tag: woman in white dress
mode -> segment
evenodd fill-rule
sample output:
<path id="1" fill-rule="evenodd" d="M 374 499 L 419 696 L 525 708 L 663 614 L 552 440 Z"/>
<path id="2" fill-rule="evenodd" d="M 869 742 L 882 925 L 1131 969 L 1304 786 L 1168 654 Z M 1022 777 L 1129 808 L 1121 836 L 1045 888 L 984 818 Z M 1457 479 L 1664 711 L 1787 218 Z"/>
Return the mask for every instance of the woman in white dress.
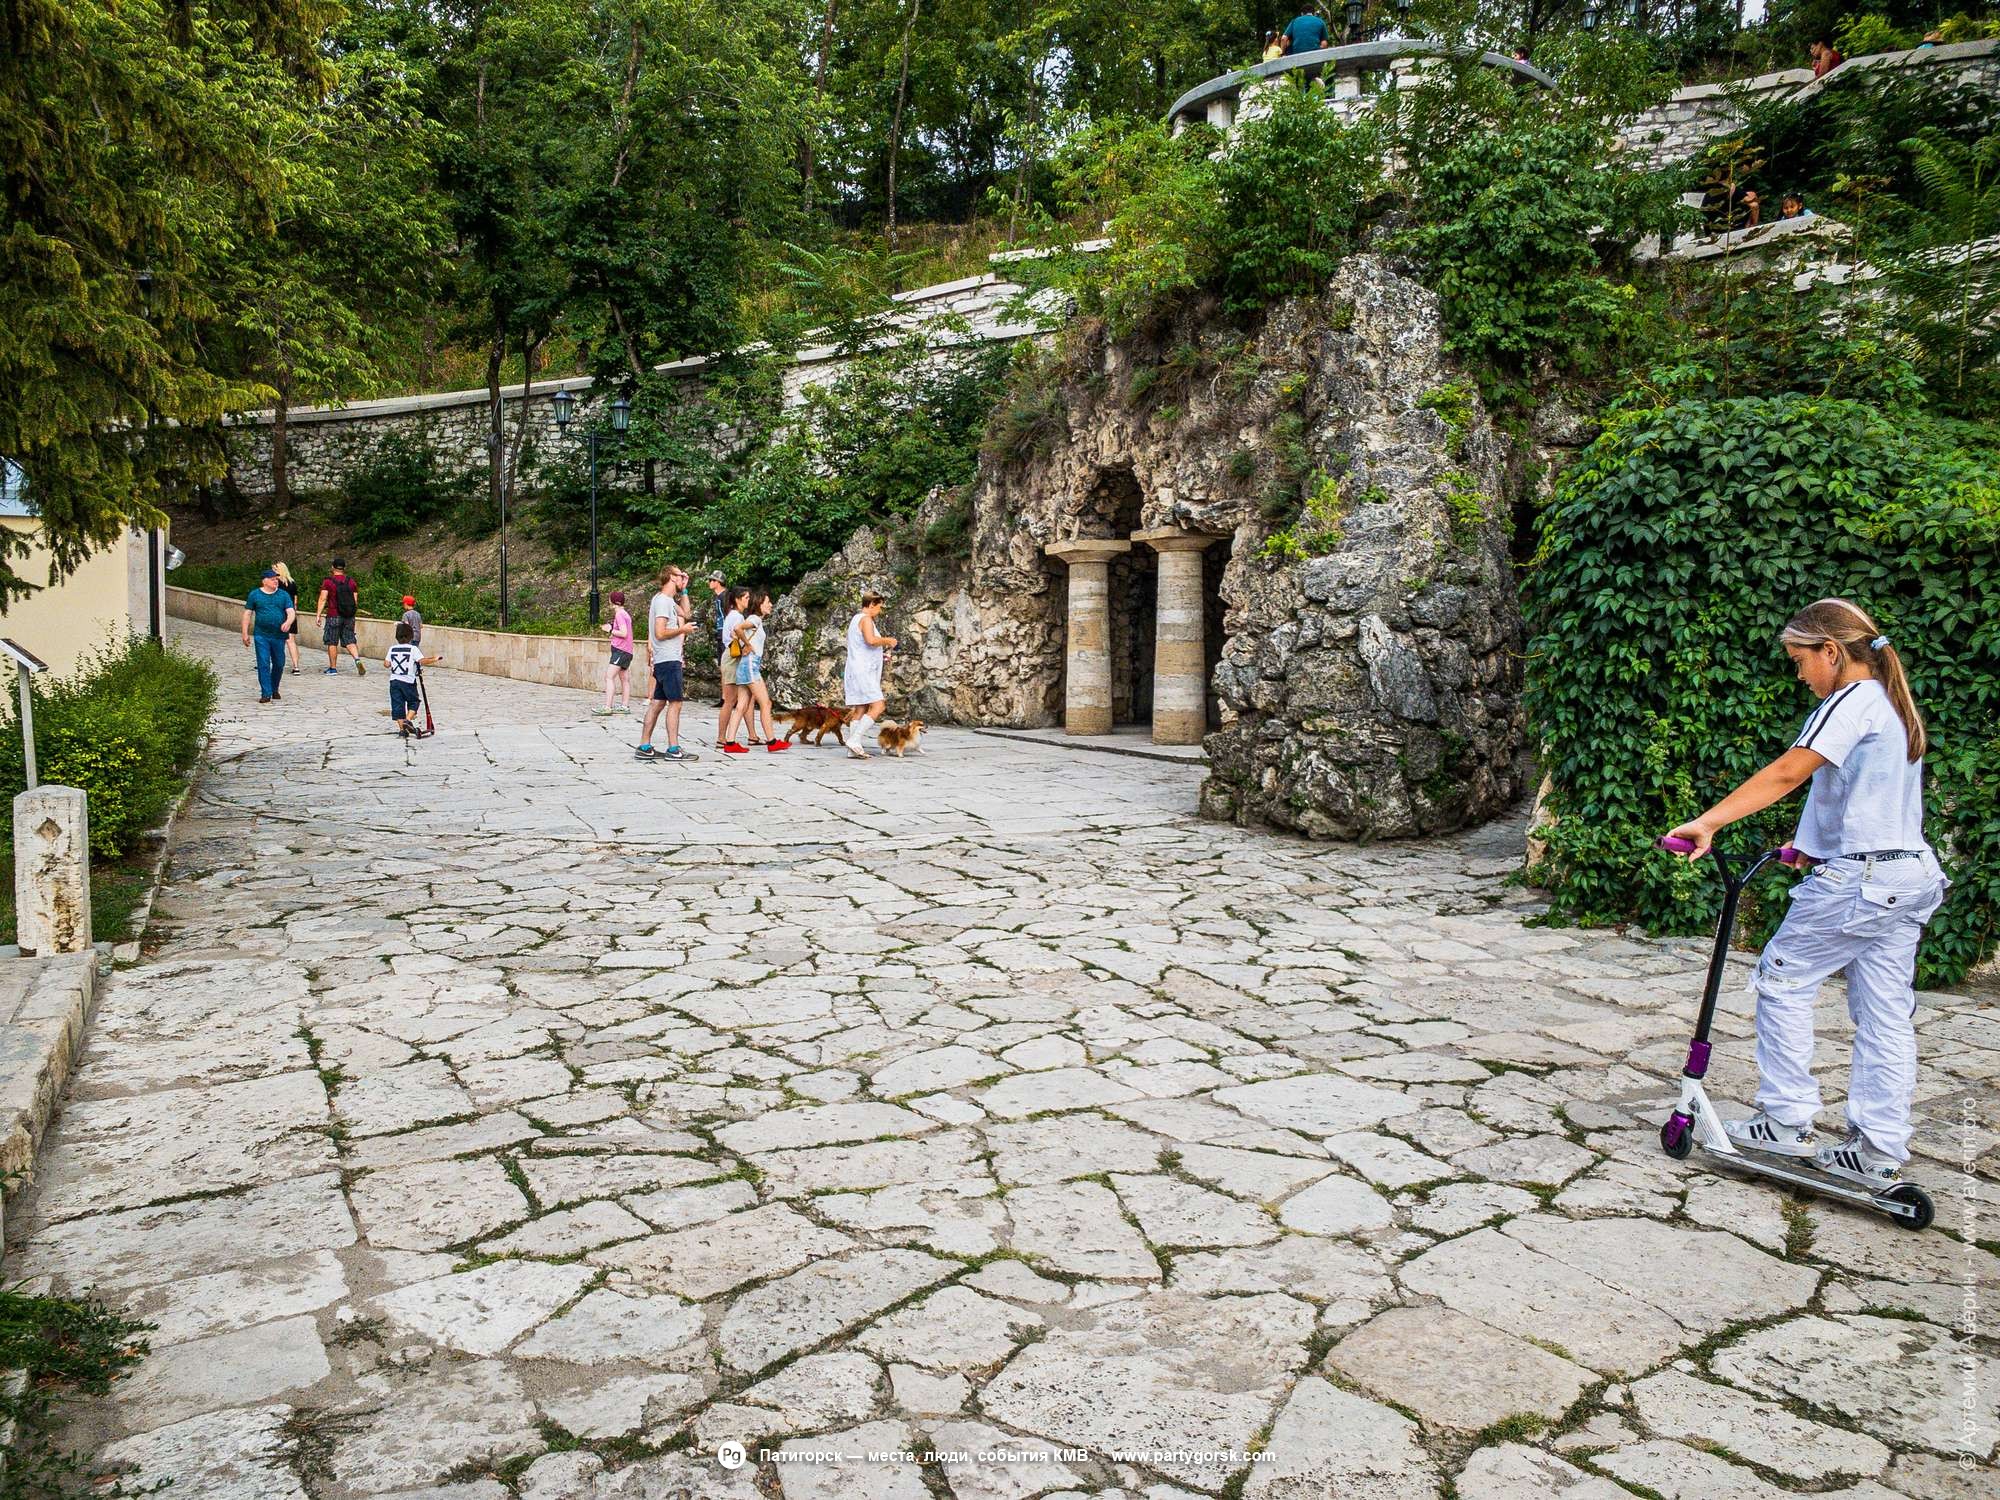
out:
<path id="1" fill-rule="evenodd" d="M 859 612 L 851 620 L 847 631 L 844 694 L 846 706 L 863 709 L 860 718 L 843 729 L 842 738 L 854 758 L 869 758 L 862 741 L 881 716 L 886 706 L 882 683 L 885 654 L 897 645 L 896 638 L 878 633 L 874 625 L 885 603 L 882 595 L 871 592 L 863 595 Z"/>

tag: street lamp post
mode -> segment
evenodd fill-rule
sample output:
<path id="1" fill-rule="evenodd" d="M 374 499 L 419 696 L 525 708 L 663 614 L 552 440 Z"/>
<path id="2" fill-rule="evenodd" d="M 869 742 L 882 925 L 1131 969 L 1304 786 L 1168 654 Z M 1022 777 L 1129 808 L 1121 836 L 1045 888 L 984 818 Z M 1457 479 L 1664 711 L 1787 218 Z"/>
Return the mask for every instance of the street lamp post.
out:
<path id="1" fill-rule="evenodd" d="M 1365 0 L 1348 0 L 1345 8 L 1346 40 L 1350 42 L 1360 39 L 1362 21 L 1365 10 Z"/>
<path id="2" fill-rule="evenodd" d="M 600 599 L 598 557 L 598 499 L 600 448 L 604 434 L 593 427 L 584 437 L 590 461 L 590 569 L 589 612 L 591 627 L 595 629 L 600 619 Z M 573 419 L 577 402 L 574 393 L 566 389 L 557 392 L 552 402 L 554 420 L 559 432 L 566 435 Z M 609 407 L 612 433 L 621 438 L 629 427 L 631 404 L 622 394 Z"/>

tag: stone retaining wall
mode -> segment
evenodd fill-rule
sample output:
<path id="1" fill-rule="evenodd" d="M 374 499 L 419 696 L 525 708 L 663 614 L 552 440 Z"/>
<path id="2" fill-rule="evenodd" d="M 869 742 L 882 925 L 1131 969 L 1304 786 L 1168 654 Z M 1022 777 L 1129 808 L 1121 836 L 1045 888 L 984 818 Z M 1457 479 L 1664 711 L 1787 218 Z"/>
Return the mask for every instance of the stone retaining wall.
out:
<path id="1" fill-rule="evenodd" d="M 1817 81 L 1809 68 L 1796 68 L 1727 83 L 1684 87 L 1659 105 L 1641 113 L 1619 132 L 1622 144 L 1649 168 L 1665 167 L 1689 160 L 1711 142 L 1742 126 L 1748 108 L 1782 99 L 1804 99 L 1844 78 L 1877 68 L 1936 70 L 1940 81 L 1957 81 L 2000 91 L 2000 40 L 1983 40 L 1852 58 Z"/>
<path id="2" fill-rule="evenodd" d="M 423 646 L 426 655 L 441 655 L 447 668 L 552 685 L 602 691 L 609 646 L 605 637 L 534 635 L 425 624 Z M 241 627 L 242 600 L 170 586 L 167 592 L 170 615 L 236 632 Z M 365 615 L 357 618 L 357 638 L 364 660 L 379 663 L 394 640 L 395 621 Z M 300 646 L 308 661 L 321 648 L 315 623 L 306 617 L 301 623 Z M 689 697 L 711 699 L 719 696 L 706 674 L 696 671 L 689 682 Z M 648 663 L 642 654 L 632 667 L 634 698 L 645 697 Z"/>
<path id="3" fill-rule="evenodd" d="M 391 436 L 427 443 L 437 456 L 440 473 L 486 476 L 490 427 L 489 392 L 478 389 L 291 409 L 286 417 L 290 488 L 296 493 L 338 492 Z M 1022 288 L 999 275 L 985 274 L 900 294 L 885 327 L 901 335 L 929 323 L 939 328 L 938 342 L 1009 342 L 1039 332 L 1039 325 L 1011 317 L 1009 307 Z M 270 495 L 273 412 L 259 411 L 233 417 L 226 431 L 231 476 L 239 491 L 250 498 Z M 579 430 L 592 420 L 592 380 L 586 376 L 536 383 L 528 393 L 531 449 L 546 457 L 557 445 L 550 404 L 558 390 L 577 395 Z M 784 404 L 797 405 L 811 386 L 830 384 L 846 366 L 850 358 L 830 345 L 802 347 L 785 373 Z M 508 442 L 513 442 L 525 388 L 517 384 L 501 388 Z M 711 361 L 695 357 L 658 367 L 654 373 L 696 380 Z M 637 485 L 639 468 L 606 464 L 600 480 L 605 489 Z"/>

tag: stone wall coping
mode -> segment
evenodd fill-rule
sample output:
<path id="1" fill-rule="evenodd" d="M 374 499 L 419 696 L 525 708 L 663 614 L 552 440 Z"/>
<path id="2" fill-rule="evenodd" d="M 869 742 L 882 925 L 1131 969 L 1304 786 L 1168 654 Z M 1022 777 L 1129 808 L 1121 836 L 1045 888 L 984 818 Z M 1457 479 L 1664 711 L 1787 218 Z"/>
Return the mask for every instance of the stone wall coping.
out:
<path id="1" fill-rule="evenodd" d="M 1798 67 L 1738 79 L 1686 86 L 1673 92 L 1662 104 L 1670 104 L 1711 100 L 1746 93 L 1762 93 L 1782 88 L 1797 87 L 1814 82 L 1810 67 Z"/>
<path id="2" fill-rule="evenodd" d="M 99 956 L 95 949 L 81 953 L 0 960 L 0 1173 L 28 1170 L 84 1043 L 97 992 Z"/>
<path id="3" fill-rule="evenodd" d="M 1300 68 L 1329 67 L 1338 72 L 1343 64 L 1353 65 L 1349 71 L 1360 71 L 1371 63 L 1386 67 L 1397 59 L 1442 56 L 1450 49 L 1430 39 L 1398 36 L 1319 49 L 1252 64 L 1202 83 L 1177 98 L 1166 113 L 1170 121 L 1196 109 L 1204 109 L 1211 100 L 1238 95 L 1248 84 Z M 1478 60 L 1488 67 L 1511 72 L 1551 90 L 1557 86 L 1555 78 L 1531 64 L 1491 51 L 1478 53 Z"/>
<path id="4" fill-rule="evenodd" d="M 346 404 L 292 407 L 287 412 L 288 425 L 370 420 L 487 403 L 490 394 L 485 387 L 473 389 L 355 401 Z M 559 389 L 586 395 L 594 383 L 590 376 L 576 376 L 537 382 L 532 386 L 531 399 L 551 398 Z M 233 413 L 224 418 L 225 426 L 270 425 L 275 419 L 275 410 L 267 409 Z M 517 383 L 499 388 L 503 402 L 518 402 L 530 387 Z"/>
<path id="5" fill-rule="evenodd" d="M 1979 58 L 2000 51 L 2000 37 L 1876 54 L 1870 54 L 1848 59 L 1819 79 L 1809 80 L 1796 97 L 1801 100 L 1815 94 L 1850 72 L 1882 67 L 1930 66 Z"/>
<path id="6" fill-rule="evenodd" d="M 460 636 L 482 637 L 498 642 L 508 642 L 521 640 L 583 642 L 602 647 L 608 638 L 598 635 L 542 634 L 492 630 L 473 627 L 448 626 L 426 622 L 424 628 L 427 639 L 432 631 Z M 186 595 L 190 601 L 197 600 L 213 601 L 234 606 L 239 616 L 244 605 L 241 599 L 170 585 L 170 592 Z M 392 629 L 402 617 L 387 618 L 360 613 L 356 615 L 357 623 L 377 624 Z M 317 645 L 317 641 L 310 641 L 302 628 L 300 638 L 302 649 Z M 301 621 L 310 612 L 301 610 Z M 236 622 L 232 621 L 226 628 L 236 628 Z"/>

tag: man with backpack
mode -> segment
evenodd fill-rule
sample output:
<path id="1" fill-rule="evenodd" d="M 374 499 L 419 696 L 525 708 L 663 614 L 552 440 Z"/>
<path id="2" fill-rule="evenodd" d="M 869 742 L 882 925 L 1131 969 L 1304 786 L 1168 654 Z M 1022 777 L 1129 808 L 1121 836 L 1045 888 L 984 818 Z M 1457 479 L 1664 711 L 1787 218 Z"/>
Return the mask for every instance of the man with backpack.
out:
<path id="1" fill-rule="evenodd" d="M 365 676 L 366 670 L 359 651 L 356 630 L 356 616 L 358 612 L 358 587 L 356 581 L 344 571 L 344 563 L 337 558 L 333 563 L 330 575 L 322 579 L 316 608 L 329 661 L 325 675 L 336 675 L 339 650 L 344 647 L 354 659 L 358 675 Z"/>

